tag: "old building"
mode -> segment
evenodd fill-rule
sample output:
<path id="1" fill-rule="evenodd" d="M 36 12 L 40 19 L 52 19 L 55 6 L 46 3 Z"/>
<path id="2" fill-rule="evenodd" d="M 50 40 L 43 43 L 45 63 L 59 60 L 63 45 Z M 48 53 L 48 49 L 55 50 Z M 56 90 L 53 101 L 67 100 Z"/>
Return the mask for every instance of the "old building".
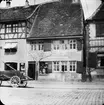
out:
<path id="1" fill-rule="evenodd" d="M 7 70 L 12 69 L 5 64 L 8 64 L 14 68 L 14 69 L 21 70 L 25 70 L 27 62 L 27 50 L 26 46 L 27 44 L 26 39 L 29 33 L 28 33 L 32 26 L 33 21 L 35 18 L 37 10 L 37 5 L 33 6 L 25 5 L 27 6 L 19 7 L 11 7 L 1 8 L 0 11 L 0 70 Z"/>
<path id="2" fill-rule="evenodd" d="M 86 44 L 89 46 L 87 47 L 89 52 L 94 53 L 96 53 L 96 59 L 95 59 L 97 63 L 95 67 L 94 66 L 95 70 L 94 71 L 97 76 L 103 77 L 104 75 L 104 28 L 103 30 L 104 26 L 104 10 L 103 12 L 104 8 L 104 4 L 102 1 L 102 3 L 95 12 L 90 18 L 86 20 L 86 27 L 87 37 L 87 41 L 90 43 Z M 91 65 L 94 65 L 95 62 L 92 61 L 94 61 L 94 57 L 93 60 L 90 56 L 90 61 L 87 62 L 90 62 Z"/>
<path id="3" fill-rule="evenodd" d="M 0 23 L 1 27 L 0 36 L 1 40 L 0 41 L 1 51 L 0 58 L 2 58 L 1 64 L 1 70 L 8 69 L 4 64 L 7 63 L 14 67 L 16 69 L 21 70 L 21 68 L 26 70 L 27 75 L 32 78 L 35 79 L 35 74 L 38 73 L 40 79 L 43 75 L 45 79 L 46 77 L 53 79 L 62 80 L 64 77 L 64 80 L 76 79 L 80 78 L 80 74 L 76 73 L 81 69 L 82 60 L 83 44 L 83 15 L 82 8 L 80 4 L 79 0 L 73 0 L 69 2 L 64 2 L 64 0 L 63 1 L 59 1 L 53 2 L 37 5 L 30 6 L 28 5 L 21 7 L 17 7 L 5 9 L 0 9 Z M 2 63 L 3 60 L 4 63 Z"/>
<path id="4" fill-rule="evenodd" d="M 82 60 L 82 56 L 83 30 L 83 15 L 81 6 L 79 2 L 77 1 L 74 1 L 70 2 L 56 2 L 48 3 L 41 5 L 40 9 L 37 16 L 31 31 L 29 35 L 31 35 L 27 38 L 28 48 L 28 59 L 31 61 L 36 61 L 38 66 L 38 62 L 39 64 L 39 71 L 40 75 L 50 76 L 48 77 L 54 79 L 56 79 L 55 78 L 60 80 L 64 72 L 65 78 L 66 79 L 70 79 L 72 78 L 77 79 L 79 76 L 80 75 L 75 72 L 79 69 L 78 65 L 79 66 Z M 48 69 L 44 69 L 46 65 Z M 40 76 L 39 76 L 40 78 L 42 77 Z"/>

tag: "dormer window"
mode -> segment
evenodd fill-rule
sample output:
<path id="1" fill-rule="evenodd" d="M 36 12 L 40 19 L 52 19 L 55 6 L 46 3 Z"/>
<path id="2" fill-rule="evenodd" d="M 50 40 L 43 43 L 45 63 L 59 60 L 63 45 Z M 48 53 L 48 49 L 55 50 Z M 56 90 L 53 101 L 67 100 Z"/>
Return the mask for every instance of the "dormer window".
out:
<path id="1" fill-rule="evenodd" d="M 72 3 L 76 4 L 79 3 L 79 0 L 72 0 Z"/>

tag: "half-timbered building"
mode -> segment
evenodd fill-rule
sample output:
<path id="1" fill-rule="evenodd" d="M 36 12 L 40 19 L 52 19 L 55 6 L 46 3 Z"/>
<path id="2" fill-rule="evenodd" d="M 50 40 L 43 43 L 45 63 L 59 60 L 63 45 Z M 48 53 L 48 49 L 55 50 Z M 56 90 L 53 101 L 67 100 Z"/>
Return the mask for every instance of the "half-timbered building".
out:
<path id="1" fill-rule="evenodd" d="M 96 59 L 90 56 L 89 55 L 90 62 L 88 59 L 88 64 L 90 64 L 92 66 L 95 65 L 94 69 L 95 68 L 93 72 L 94 72 L 95 75 L 102 77 L 104 77 L 104 3 L 102 3 L 90 18 L 86 20 L 86 32 L 87 40 L 85 41 L 89 42 L 87 44 L 87 48 L 88 52 L 92 53 L 94 54 L 95 52 L 96 57 L 95 55 Z M 95 59 L 97 63 L 96 65 L 93 63 L 95 63 Z"/>
<path id="2" fill-rule="evenodd" d="M 36 16 L 37 9 L 37 5 L 31 6 L 27 5 L 25 6 L 19 7 L 15 7 L 1 8 L 0 11 L 0 70 L 8 70 L 12 69 L 8 66 L 6 65 L 8 64 L 12 67 L 17 70 L 24 70 L 28 68 L 26 68 L 27 60 L 27 44 L 26 39 L 29 34 L 29 32 L 32 26 L 34 20 Z"/>
<path id="3" fill-rule="evenodd" d="M 1 60 L 0 67 L 2 70 L 11 69 L 4 64 L 9 64 L 14 68 L 18 70 L 26 70 L 28 76 L 34 79 L 35 79 L 35 75 L 37 72 L 39 76 L 39 80 L 41 77 L 60 80 L 65 79 L 63 80 L 76 79 L 81 78 L 79 74 L 77 72 L 81 71 L 82 67 L 83 35 L 83 15 L 82 8 L 80 4 L 79 0 L 75 0 L 64 2 L 64 0 L 60 1 L 59 1 L 36 5 L 31 6 L 29 5 L 21 7 L 16 7 L 5 9 L 0 9 L 0 56 Z"/>

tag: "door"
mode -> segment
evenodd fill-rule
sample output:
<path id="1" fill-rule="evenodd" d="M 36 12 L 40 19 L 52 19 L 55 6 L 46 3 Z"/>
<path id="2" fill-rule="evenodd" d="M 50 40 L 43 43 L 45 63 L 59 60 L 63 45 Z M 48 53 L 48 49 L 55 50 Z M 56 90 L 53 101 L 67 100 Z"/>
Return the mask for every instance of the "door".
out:
<path id="1" fill-rule="evenodd" d="M 33 79 L 35 80 L 35 61 L 29 61 L 28 64 L 28 76 Z"/>

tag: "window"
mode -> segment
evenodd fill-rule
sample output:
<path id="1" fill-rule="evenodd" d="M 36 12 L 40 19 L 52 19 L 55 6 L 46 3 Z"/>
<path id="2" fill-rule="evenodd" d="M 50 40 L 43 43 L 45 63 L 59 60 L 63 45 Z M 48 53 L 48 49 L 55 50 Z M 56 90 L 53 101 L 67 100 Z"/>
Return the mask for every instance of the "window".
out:
<path id="1" fill-rule="evenodd" d="M 55 50 L 59 50 L 60 44 L 59 46 L 59 41 L 53 41 L 53 49 Z"/>
<path id="2" fill-rule="evenodd" d="M 54 71 L 59 71 L 59 62 L 53 62 L 54 67 Z"/>
<path id="3" fill-rule="evenodd" d="M 41 42 L 39 42 L 38 46 L 38 50 L 43 50 L 43 43 Z"/>
<path id="4" fill-rule="evenodd" d="M 65 41 L 63 40 L 60 41 L 61 47 L 64 51 L 65 49 Z"/>
<path id="5" fill-rule="evenodd" d="M 6 67 L 4 67 L 6 71 L 7 70 L 15 70 L 13 69 L 17 70 L 17 63 L 15 62 L 6 62 L 4 66 Z"/>
<path id="6" fill-rule="evenodd" d="M 53 41 L 53 50 L 61 50 L 59 49 L 64 50 L 73 49 L 77 49 L 77 41 L 75 40 L 56 40 L 58 41 Z"/>
<path id="7" fill-rule="evenodd" d="M 36 50 L 36 42 L 32 42 L 30 43 L 31 49 L 32 50 Z"/>
<path id="8" fill-rule="evenodd" d="M 8 42 L 6 43 L 5 44 L 4 48 L 5 54 L 15 54 L 17 51 L 17 43 L 15 42 Z"/>
<path id="9" fill-rule="evenodd" d="M 0 31 L 0 33 L 5 33 L 5 25 L 2 25 Z"/>
<path id="10" fill-rule="evenodd" d="M 6 27 L 6 33 L 13 33 L 11 32 L 16 33 L 14 32 L 19 32 L 19 29 L 23 26 L 21 26 L 18 24 L 7 24 Z"/>
<path id="11" fill-rule="evenodd" d="M 101 24 L 96 24 L 96 37 L 104 37 L 104 23 L 99 23 Z"/>
<path id="12" fill-rule="evenodd" d="M 69 40 L 69 49 L 77 49 L 77 47 L 76 40 Z"/>
<path id="13" fill-rule="evenodd" d="M 12 31 L 12 27 L 9 23 L 9 25 L 6 25 L 6 33 L 11 33 Z"/>
<path id="14" fill-rule="evenodd" d="M 69 64 L 69 71 L 74 72 L 72 71 L 76 71 L 76 62 L 74 61 L 70 61 Z"/>
<path id="15" fill-rule="evenodd" d="M 31 50 L 43 50 L 43 42 L 38 42 L 40 43 L 35 42 L 31 42 L 30 44 L 31 46 Z"/>
<path id="16" fill-rule="evenodd" d="M 13 32 L 18 32 L 18 24 L 13 24 Z"/>
<path id="17" fill-rule="evenodd" d="M 65 60 L 63 63 L 62 61 L 61 70 L 62 71 L 64 71 L 62 72 L 67 71 L 67 62 Z"/>
<path id="18" fill-rule="evenodd" d="M 97 65 L 99 67 L 104 67 L 104 55 L 102 56 L 98 56 Z M 99 53 L 99 55 L 100 55 L 100 54 Z"/>

